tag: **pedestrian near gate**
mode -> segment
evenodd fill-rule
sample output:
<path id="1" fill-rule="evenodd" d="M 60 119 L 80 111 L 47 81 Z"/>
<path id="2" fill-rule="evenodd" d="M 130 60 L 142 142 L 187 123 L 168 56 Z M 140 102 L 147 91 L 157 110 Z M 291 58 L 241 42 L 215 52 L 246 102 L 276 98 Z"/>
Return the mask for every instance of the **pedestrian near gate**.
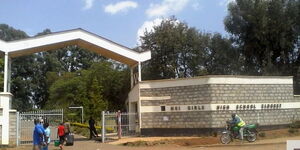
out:
<path id="1" fill-rule="evenodd" d="M 105 127 L 103 128 L 102 129 L 102 142 L 104 142 L 108 140 L 117 139 L 119 139 L 124 136 L 134 136 L 138 134 L 137 129 L 138 124 L 137 119 L 138 121 L 137 113 L 130 113 L 124 112 L 124 113 L 120 111 L 116 112 L 107 112 L 103 111 L 102 114 L 102 127 Z"/>
<path id="2" fill-rule="evenodd" d="M 32 144 L 32 137 L 34 125 L 34 119 L 38 119 L 37 118 L 44 120 L 42 121 L 45 122 L 49 123 L 49 127 L 51 134 L 52 132 L 50 139 L 53 140 L 57 139 L 56 134 L 53 133 L 57 133 L 57 128 L 56 128 L 59 123 L 63 122 L 63 111 L 62 109 L 58 109 L 56 110 L 43 110 L 37 111 L 23 112 L 18 114 L 20 115 L 17 115 L 18 128 L 17 131 L 17 145 L 24 144 Z"/>

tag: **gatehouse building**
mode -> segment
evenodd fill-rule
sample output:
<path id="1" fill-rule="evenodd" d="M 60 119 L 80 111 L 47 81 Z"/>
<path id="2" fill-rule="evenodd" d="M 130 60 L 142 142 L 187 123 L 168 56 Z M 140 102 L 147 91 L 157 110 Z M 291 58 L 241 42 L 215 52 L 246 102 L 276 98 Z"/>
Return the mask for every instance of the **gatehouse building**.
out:
<path id="1" fill-rule="evenodd" d="M 129 95 L 129 112 L 138 112 L 139 118 L 140 131 L 142 135 L 160 136 L 177 135 L 191 135 L 206 134 L 224 128 L 227 120 L 231 119 L 231 114 L 236 113 L 243 118 L 246 123 L 258 123 L 261 128 L 277 128 L 286 126 L 296 120 L 300 120 L 300 96 L 294 95 L 293 80 L 293 76 L 225 76 L 220 75 L 216 76 L 205 76 L 192 78 L 178 79 L 173 79 L 146 81 L 139 82 L 132 90 Z"/>

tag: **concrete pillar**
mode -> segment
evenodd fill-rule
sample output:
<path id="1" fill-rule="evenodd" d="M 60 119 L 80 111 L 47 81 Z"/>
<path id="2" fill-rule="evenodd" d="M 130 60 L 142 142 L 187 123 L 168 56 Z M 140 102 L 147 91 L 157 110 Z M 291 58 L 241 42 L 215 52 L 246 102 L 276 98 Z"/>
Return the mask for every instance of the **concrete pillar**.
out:
<path id="1" fill-rule="evenodd" d="M 131 90 L 133 88 L 134 84 L 134 79 L 133 75 L 134 77 L 133 71 L 134 67 L 130 67 L 130 71 L 131 85 Z"/>
<path id="2" fill-rule="evenodd" d="M 8 78 L 9 70 L 8 72 L 9 68 L 9 61 L 8 63 L 9 59 L 8 54 L 6 51 L 5 54 L 4 61 L 5 59 L 4 66 L 4 89 L 3 87 L 4 91 L 4 92 L 8 92 L 8 88 L 7 90 L 8 86 Z"/>
<path id="3" fill-rule="evenodd" d="M 138 74 L 139 78 L 138 76 L 139 82 L 142 80 L 141 73 L 141 62 L 138 62 Z"/>
<path id="4" fill-rule="evenodd" d="M 7 76 L 8 74 L 7 79 L 7 92 L 11 92 L 11 66 L 12 60 L 9 56 L 8 58 L 8 72 Z"/>
<path id="5" fill-rule="evenodd" d="M 2 122 L 0 122 L 2 125 L 2 145 L 8 145 L 9 143 L 9 111 L 11 108 L 11 104 L 12 94 L 8 92 L 3 92 L 1 93 L 0 94 L 0 107 L 2 107 L 3 115 L 0 121 Z"/>
<path id="6" fill-rule="evenodd" d="M 11 108 L 11 105 L 12 95 L 10 92 L 10 83 L 11 65 L 11 60 L 9 57 L 7 52 L 5 52 L 4 63 L 4 92 L 0 93 L 0 107 L 2 108 L 3 114 L 1 119 L 0 117 L 0 122 L 2 125 L 2 145 L 8 145 L 9 143 L 9 112 Z"/>

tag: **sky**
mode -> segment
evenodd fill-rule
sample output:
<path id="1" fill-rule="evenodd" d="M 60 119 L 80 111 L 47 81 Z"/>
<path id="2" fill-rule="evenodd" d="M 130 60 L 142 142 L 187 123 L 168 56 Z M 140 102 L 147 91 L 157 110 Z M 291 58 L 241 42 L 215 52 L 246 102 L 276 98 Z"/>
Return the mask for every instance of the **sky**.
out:
<path id="1" fill-rule="evenodd" d="M 194 27 L 203 32 L 218 32 L 226 36 L 223 22 L 224 18 L 227 14 L 227 5 L 231 0 L 0 0 L 0 24 L 8 24 L 8 25 L 26 32 L 29 36 L 33 36 L 46 29 L 49 29 L 53 32 L 68 30 L 76 28 L 80 28 L 96 34 L 128 47 L 133 48 L 139 45 L 139 36 L 143 35 L 145 29 L 150 32 L 154 25 L 159 25 L 163 17 L 164 19 L 174 15 L 178 19 L 183 22 L 187 23 L 189 27 Z"/>

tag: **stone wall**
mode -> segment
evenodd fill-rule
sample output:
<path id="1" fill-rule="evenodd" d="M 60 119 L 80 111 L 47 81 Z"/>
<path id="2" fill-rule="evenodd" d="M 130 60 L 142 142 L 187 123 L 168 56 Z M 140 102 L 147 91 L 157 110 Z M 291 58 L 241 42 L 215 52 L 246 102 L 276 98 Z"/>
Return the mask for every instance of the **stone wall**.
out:
<path id="1" fill-rule="evenodd" d="M 294 94 L 296 95 L 300 95 L 300 67 L 298 67 L 297 70 L 296 75 L 294 77 Z"/>
<path id="2" fill-rule="evenodd" d="M 17 134 L 17 119 L 16 112 L 15 110 L 11 110 L 9 114 L 9 126 L 10 124 L 9 131 L 9 145 L 7 146 L 11 147 L 15 147 L 16 146 Z M 1 130 L 2 132 L 2 127 L 0 124 L 0 147 L 2 143 L 2 137 Z"/>
<path id="3" fill-rule="evenodd" d="M 213 103 L 217 104 L 230 103 L 262 103 L 293 102 L 297 102 L 300 100 L 294 99 L 293 92 L 293 85 L 291 84 L 289 85 L 203 85 L 183 86 L 164 88 L 141 89 L 141 97 L 154 96 L 171 96 L 171 100 L 155 100 L 157 101 L 150 100 L 146 101 L 142 101 L 141 106 L 152 106 L 164 104 L 169 105 L 181 105 L 206 104 Z"/>
<path id="4" fill-rule="evenodd" d="M 243 118 L 246 123 L 259 123 L 260 126 L 284 126 L 295 120 L 300 120 L 300 108 L 291 108 L 287 109 L 278 107 L 280 103 L 296 103 L 300 102 L 300 97 L 294 97 L 293 88 L 293 84 L 275 84 L 206 84 L 182 86 L 177 86 L 157 88 L 140 88 L 140 97 L 159 97 L 170 96 L 170 99 L 141 100 L 141 110 L 144 107 L 154 106 L 158 107 L 163 106 L 176 106 L 191 105 L 230 104 L 276 103 L 276 108 L 266 109 L 234 110 L 231 108 L 227 110 L 205 110 L 207 109 L 187 111 L 182 109 L 177 111 L 166 111 L 162 112 L 157 110 L 152 112 L 141 112 L 141 130 L 142 134 L 151 135 L 160 135 L 160 136 L 176 134 L 176 135 L 185 134 L 200 134 L 205 132 L 209 132 L 215 129 L 225 128 L 226 120 L 231 119 L 231 114 L 236 113 Z"/>
<path id="5" fill-rule="evenodd" d="M 10 123 L 9 132 L 9 145 L 12 146 L 16 146 L 17 134 L 17 116 L 16 111 L 11 111 L 9 115 L 10 115 L 9 118 L 10 116 L 9 125 Z"/>

